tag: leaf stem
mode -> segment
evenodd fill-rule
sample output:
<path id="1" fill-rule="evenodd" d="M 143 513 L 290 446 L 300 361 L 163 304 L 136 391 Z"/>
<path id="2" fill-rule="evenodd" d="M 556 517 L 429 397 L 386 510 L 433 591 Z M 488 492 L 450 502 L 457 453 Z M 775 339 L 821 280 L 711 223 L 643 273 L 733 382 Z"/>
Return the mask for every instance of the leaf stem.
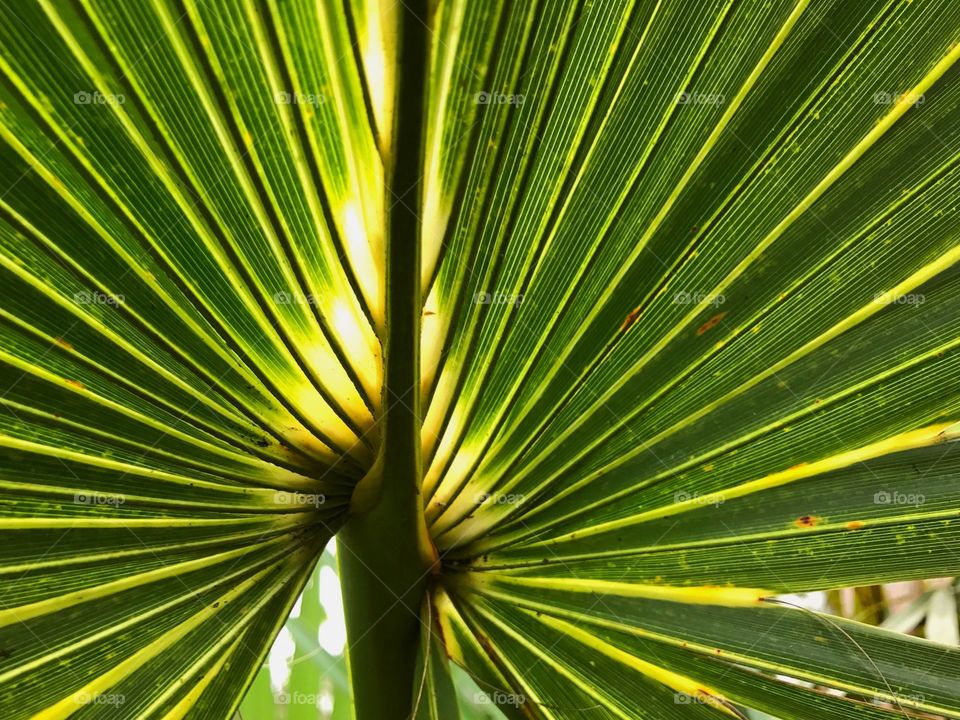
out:
<path id="1" fill-rule="evenodd" d="M 391 158 L 388 163 L 388 197 L 386 245 L 386 319 L 382 444 L 376 468 L 362 481 L 364 498 L 338 537 L 338 557 L 344 597 L 350 671 L 357 720 L 406 720 L 412 712 L 420 629 L 420 607 L 433 563 L 420 494 L 422 467 L 420 448 L 421 417 L 419 383 L 420 289 L 420 211 L 422 154 L 427 63 L 427 0 L 407 0 L 400 4 L 397 97 Z"/>

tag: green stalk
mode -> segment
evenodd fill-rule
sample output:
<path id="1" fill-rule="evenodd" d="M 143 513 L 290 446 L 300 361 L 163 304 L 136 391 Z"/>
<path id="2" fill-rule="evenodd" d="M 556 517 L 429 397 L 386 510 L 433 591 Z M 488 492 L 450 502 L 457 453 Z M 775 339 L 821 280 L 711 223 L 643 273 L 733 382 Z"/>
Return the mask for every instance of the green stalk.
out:
<path id="1" fill-rule="evenodd" d="M 338 537 L 338 558 L 344 597 L 350 672 L 357 720 L 408 720 L 412 711 L 420 627 L 419 612 L 432 564 L 419 488 L 422 475 L 420 444 L 419 341 L 421 312 L 419 218 L 427 44 L 427 0 L 407 0 L 399 5 L 399 66 L 395 125 L 388 174 L 390 192 L 387 235 L 385 364 L 381 448 L 376 466 L 359 485 L 352 504 L 352 515 Z"/>

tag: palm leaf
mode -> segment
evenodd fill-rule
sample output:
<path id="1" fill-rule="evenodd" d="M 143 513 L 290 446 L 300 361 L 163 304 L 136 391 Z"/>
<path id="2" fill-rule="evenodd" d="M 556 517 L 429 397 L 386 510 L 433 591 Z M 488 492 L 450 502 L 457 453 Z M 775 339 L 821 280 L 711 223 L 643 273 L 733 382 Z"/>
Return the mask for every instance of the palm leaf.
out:
<path id="1" fill-rule="evenodd" d="M 960 717 L 957 649 L 793 607 L 777 595 L 960 574 L 957 347 L 960 167 L 960 8 L 946 0 L 706 0 L 310 2 L 303 0 L 43 0 L 0 4 L 0 575 L 0 707 L 3 717 L 231 718 L 331 536 L 338 536 L 357 718 L 444 718 L 458 713 L 452 661 L 510 718 L 725 718 L 753 709 L 781 718 Z"/>

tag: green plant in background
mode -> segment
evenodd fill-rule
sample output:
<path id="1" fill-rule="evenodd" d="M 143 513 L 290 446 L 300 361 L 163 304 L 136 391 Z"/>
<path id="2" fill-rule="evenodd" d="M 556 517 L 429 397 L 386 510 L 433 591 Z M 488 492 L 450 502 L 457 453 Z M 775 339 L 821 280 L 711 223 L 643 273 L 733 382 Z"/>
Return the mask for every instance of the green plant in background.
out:
<path id="1" fill-rule="evenodd" d="M 960 574 L 959 373 L 960 6 L 950 0 L 529 0 L 350 0 L 3 0 L 0 4 L 0 448 L 0 715 L 4 718 L 232 718 L 251 682 L 262 699 L 248 714 L 265 717 L 263 659 L 334 534 L 347 624 L 350 687 L 357 720 L 464 717 L 495 707 L 509 718 L 731 718 L 756 711 L 785 720 L 960 716 L 960 652 L 944 645 L 793 607 L 778 595 Z M 308 655 L 315 637 L 293 629 L 320 613 L 313 583 L 288 628 Z M 304 661 L 291 670 L 312 695 L 337 685 Z M 313 717 L 316 707 L 287 703 L 285 718 Z M 475 682 L 474 709 L 455 683 Z"/>
<path id="2" fill-rule="evenodd" d="M 313 720 L 319 716 L 318 709 L 332 720 L 348 720 L 352 717 L 349 685 L 345 656 L 331 654 L 319 643 L 319 635 L 327 618 L 318 592 L 321 581 L 320 569 L 332 567 L 336 562 L 330 553 L 325 553 L 318 564 L 318 570 L 304 587 L 299 606 L 291 615 L 285 626 L 294 644 L 293 652 L 288 664 L 290 672 L 281 688 L 274 682 L 268 665 L 262 666 L 245 697 L 239 713 L 240 718 L 262 720 Z"/>

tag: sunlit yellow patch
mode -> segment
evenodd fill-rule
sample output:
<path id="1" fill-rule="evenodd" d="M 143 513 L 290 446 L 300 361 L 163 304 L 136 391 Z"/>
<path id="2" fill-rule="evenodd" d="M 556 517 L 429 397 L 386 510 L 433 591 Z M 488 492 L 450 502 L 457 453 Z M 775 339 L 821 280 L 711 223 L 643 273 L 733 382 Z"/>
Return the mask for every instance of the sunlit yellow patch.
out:
<path id="1" fill-rule="evenodd" d="M 370 255 L 367 241 L 367 236 L 361 213 L 357 205 L 352 202 L 345 204 L 342 213 L 342 219 L 348 251 L 353 256 L 360 258 Z M 372 270 L 373 267 L 365 269 Z M 359 270 L 364 268 L 356 268 Z"/>
<path id="2" fill-rule="evenodd" d="M 673 602 L 698 605 L 709 605 L 725 607 L 754 607 L 763 606 L 763 599 L 775 596 L 774 591 L 758 588 L 711 586 L 678 586 L 643 584 L 597 580 L 593 579 L 528 577 L 491 573 L 475 574 L 470 575 L 467 582 L 478 589 L 499 584 L 510 584 L 526 587 L 567 592 L 586 593 Z"/>
<path id="3" fill-rule="evenodd" d="M 284 439 L 289 446 L 298 449 L 312 457 L 318 458 L 329 464 L 335 462 L 339 454 L 335 452 L 297 421 L 282 427 L 281 432 Z"/>
<path id="4" fill-rule="evenodd" d="M 355 457 L 367 459 L 368 454 L 359 443 L 356 435 L 330 406 L 313 385 L 304 380 L 283 390 L 301 415 L 336 445 Z M 329 348 L 314 346 L 308 350 L 307 355 L 319 377 L 332 381 L 336 378 L 350 386 L 349 381 L 342 367 L 329 353 Z M 355 414 L 366 414 L 368 424 L 372 424 L 372 420 L 355 391 L 342 398 L 342 405 L 351 412 L 351 418 Z"/>
<path id="5" fill-rule="evenodd" d="M 358 375 L 365 392 L 375 407 L 379 406 L 380 399 L 381 367 L 379 355 L 379 343 L 355 308 L 339 297 L 334 299 L 330 305 L 331 321 L 338 340 L 346 351 L 351 365 Z"/>
<path id="6" fill-rule="evenodd" d="M 340 341 L 349 347 L 359 347 L 363 344 L 364 340 L 360 325 L 356 316 L 342 299 L 336 298 L 332 305 L 332 315 L 334 328 Z"/>
<path id="7" fill-rule="evenodd" d="M 442 191 L 439 169 L 432 169 L 426 183 L 427 191 L 424 198 L 424 207 L 421 220 L 421 279 L 424 289 L 426 289 L 435 269 L 440 253 L 450 211 L 449 203 L 444 201 L 441 195 Z"/>
<path id="8" fill-rule="evenodd" d="M 453 399 L 455 388 L 454 379 L 457 373 L 449 373 L 445 371 L 440 378 L 426 414 L 421 431 L 421 444 L 424 457 L 429 456 L 436 447 L 436 452 L 424 478 L 423 487 L 425 491 L 432 491 L 441 480 L 441 471 L 453 449 L 453 441 L 459 434 L 463 421 L 457 408 L 453 409 L 445 430 L 443 425 L 446 413 Z M 443 438 L 439 438 L 441 431 L 444 431 Z"/>
<path id="9" fill-rule="evenodd" d="M 447 471 L 444 475 L 442 484 L 438 487 L 434 495 L 434 501 L 446 504 L 452 502 L 453 495 L 462 484 L 478 459 L 481 448 L 475 444 L 465 443 L 457 452 Z M 470 486 L 463 488 L 454 502 L 461 511 L 474 506 L 479 502 L 480 491 L 471 491 Z M 436 532 L 442 532 L 444 528 L 443 522 L 436 527 Z"/>
<path id="10" fill-rule="evenodd" d="M 421 362 L 421 391 L 424 395 L 433 383 L 442 352 L 442 325 L 440 321 L 436 288 L 430 293 L 424 305 L 421 318 L 421 335 L 420 340 Z"/>
<path id="11" fill-rule="evenodd" d="M 449 655 L 455 658 L 463 658 L 463 653 L 458 641 L 458 636 L 453 627 L 454 620 L 458 618 L 459 614 L 445 590 L 438 585 L 432 596 L 434 606 L 437 613 L 437 619 L 443 634 L 444 645 Z"/>
<path id="12" fill-rule="evenodd" d="M 387 58 L 385 51 L 382 22 L 378 4 L 375 0 L 367 4 L 366 23 L 366 31 L 362 43 L 361 53 L 363 66 L 378 128 L 384 130 L 389 127 L 388 122 L 389 104 L 391 89 L 388 85 Z"/>
<path id="13" fill-rule="evenodd" d="M 340 230 L 342 234 L 348 261 L 360 286 L 361 292 L 369 307 L 375 325 L 379 327 L 383 324 L 383 297 L 385 289 L 383 283 L 383 267 L 384 261 L 381 235 L 375 230 L 371 233 L 370 229 L 378 227 L 372 218 L 366 224 L 362 208 L 358 203 L 351 201 L 343 204 L 338 214 Z"/>
<path id="14" fill-rule="evenodd" d="M 363 53 L 363 61 L 374 106 L 379 109 L 382 115 L 386 91 L 385 84 L 385 56 L 382 48 L 376 38 L 371 33 Z M 375 18 L 376 14 L 371 15 Z"/>

